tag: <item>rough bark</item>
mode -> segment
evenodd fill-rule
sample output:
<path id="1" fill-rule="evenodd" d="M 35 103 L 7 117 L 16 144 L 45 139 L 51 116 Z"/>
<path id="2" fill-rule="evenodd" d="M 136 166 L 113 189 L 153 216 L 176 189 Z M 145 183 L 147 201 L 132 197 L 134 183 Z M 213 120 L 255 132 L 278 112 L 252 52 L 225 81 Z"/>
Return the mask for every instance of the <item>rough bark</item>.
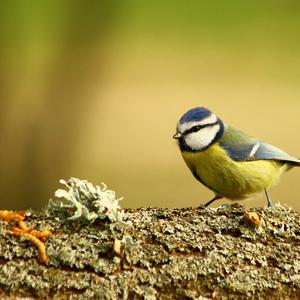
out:
<path id="1" fill-rule="evenodd" d="M 16 299 L 21 296 L 36 299 L 223 299 L 300 299 L 300 222 L 299 213 L 279 205 L 271 209 L 255 209 L 261 219 L 260 226 L 249 225 L 243 218 L 245 210 L 242 206 L 235 204 L 222 206 L 216 209 L 202 207 L 181 209 L 151 208 L 124 210 L 123 221 L 96 220 L 93 224 L 85 225 L 79 222 L 64 221 L 52 215 L 31 213 L 26 219 L 26 224 L 38 228 L 49 228 L 54 232 L 46 243 L 48 259 L 44 265 L 40 262 L 37 250 L 27 240 L 8 235 L 9 225 L 0 220 L 0 299 Z"/>

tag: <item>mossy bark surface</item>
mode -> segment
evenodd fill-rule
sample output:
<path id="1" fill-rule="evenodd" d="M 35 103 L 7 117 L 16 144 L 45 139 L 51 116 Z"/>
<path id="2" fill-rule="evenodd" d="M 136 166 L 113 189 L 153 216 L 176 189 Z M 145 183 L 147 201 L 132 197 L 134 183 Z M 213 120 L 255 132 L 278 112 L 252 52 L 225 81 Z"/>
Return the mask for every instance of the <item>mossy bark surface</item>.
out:
<path id="1" fill-rule="evenodd" d="M 223 205 L 217 209 L 200 207 L 180 209 L 152 208 L 124 210 L 123 221 L 96 220 L 93 224 L 86 224 L 64 220 L 53 215 L 32 213 L 25 220 L 27 225 L 39 229 L 51 228 L 53 235 L 46 241 L 48 260 L 44 265 L 40 262 L 37 250 L 29 241 L 8 235 L 11 226 L 0 220 L 0 299 L 17 299 L 24 296 L 30 299 L 216 299 L 300 299 L 300 214 L 278 204 L 272 209 L 263 208 L 253 210 L 262 218 L 259 226 L 249 225 L 243 218 L 245 210 L 241 205 Z"/>

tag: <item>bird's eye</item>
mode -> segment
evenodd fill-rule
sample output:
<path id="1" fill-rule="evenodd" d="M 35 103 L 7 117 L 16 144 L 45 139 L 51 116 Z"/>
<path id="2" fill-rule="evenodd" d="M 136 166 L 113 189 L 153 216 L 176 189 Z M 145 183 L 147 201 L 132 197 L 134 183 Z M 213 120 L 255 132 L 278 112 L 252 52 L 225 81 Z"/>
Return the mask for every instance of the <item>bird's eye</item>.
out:
<path id="1" fill-rule="evenodd" d="M 184 132 L 184 135 L 190 134 L 191 133 L 196 132 L 205 127 L 206 126 L 201 125 L 197 125 L 193 127 Z"/>
<path id="2" fill-rule="evenodd" d="M 199 125 L 194 127 L 193 128 L 194 133 L 195 132 L 200 130 L 200 129 L 203 127 Z"/>

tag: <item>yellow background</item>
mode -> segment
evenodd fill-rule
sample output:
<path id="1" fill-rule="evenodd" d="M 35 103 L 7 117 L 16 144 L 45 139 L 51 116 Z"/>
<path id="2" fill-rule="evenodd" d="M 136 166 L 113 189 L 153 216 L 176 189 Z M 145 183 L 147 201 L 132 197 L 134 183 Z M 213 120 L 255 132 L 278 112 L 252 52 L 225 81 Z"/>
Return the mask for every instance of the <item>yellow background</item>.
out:
<path id="1" fill-rule="evenodd" d="M 104 182 L 120 196 L 124 196 L 122 207 L 158 206 L 179 207 L 196 206 L 212 198 L 212 193 L 195 180 L 185 165 L 172 137 L 178 120 L 185 111 L 196 106 L 204 106 L 212 110 L 226 122 L 283 149 L 296 157 L 300 157 L 300 3 L 296 1 L 121 1 L 3 1 L 0 5 L 0 17 L 2 21 L 0 28 L 0 83 L 0 165 L 1 208 L 43 208 L 59 186 L 58 179 L 72 176 L 89 180 L 95 184 Z M 282 177 L 281 183 L 270 191 L 272 200 L 300 209 L 300 169 L 293 169 Z M 266 204 L 265 199 L 243 202 L 251 206 L 262 206 Z"/>

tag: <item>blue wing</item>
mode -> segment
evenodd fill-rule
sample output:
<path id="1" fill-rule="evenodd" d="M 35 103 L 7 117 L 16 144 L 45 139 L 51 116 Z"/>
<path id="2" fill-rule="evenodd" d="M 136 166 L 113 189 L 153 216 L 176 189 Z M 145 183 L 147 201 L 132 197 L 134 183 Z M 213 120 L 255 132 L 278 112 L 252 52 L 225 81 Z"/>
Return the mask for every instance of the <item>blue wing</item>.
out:
<path id="1" fill-rule="evenodd" d="M 263 160 L 274 160 L 278 161 L 287 162 L 293 165 L 300 165 L 300 160 L 296 158 L 291 156 L 285 152 L 278 148 L 249 136 L 239 130 L 229 126 L 226 129 L 224 134 L 218 143 L 228 154 L 233 160 L 238 161 Z"/>

